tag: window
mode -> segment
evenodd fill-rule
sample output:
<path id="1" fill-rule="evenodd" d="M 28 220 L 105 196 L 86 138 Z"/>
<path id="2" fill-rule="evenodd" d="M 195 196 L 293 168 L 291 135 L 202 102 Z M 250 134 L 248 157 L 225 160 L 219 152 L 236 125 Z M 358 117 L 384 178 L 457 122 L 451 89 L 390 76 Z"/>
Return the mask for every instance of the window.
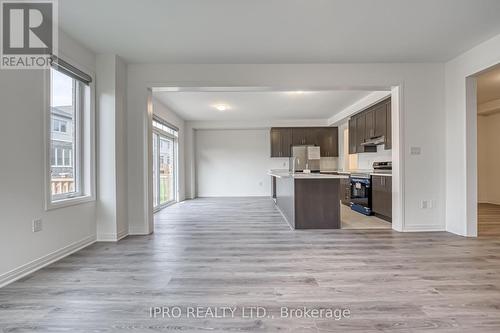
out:
<path id="1" fill-rule="evenodd" d="M 90 92 L 90 86 L 91 78 L 60 59 L 56 59 L 53 66 L 50 70 L 50 79 L 49 130 L 48 169 L 48 208 L 57 207 L 60 203 L 61 207 L 66 203 L 84 198 L 93 199 L 92 187 L 93 133 Z"/>
<path id="2" fill-rule="evenodd" d="M 52 119 L 52 130 L 55 132 L 67 133 L 67 121 L 62 120 L 58 119 Z"/>

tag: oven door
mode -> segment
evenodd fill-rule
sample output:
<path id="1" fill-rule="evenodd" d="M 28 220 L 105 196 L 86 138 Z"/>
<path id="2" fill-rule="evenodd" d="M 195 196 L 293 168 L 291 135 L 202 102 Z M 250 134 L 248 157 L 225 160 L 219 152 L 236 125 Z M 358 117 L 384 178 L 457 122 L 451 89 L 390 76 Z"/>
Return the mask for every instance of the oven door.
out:
<path id="1" fill-rule="evenodd" d="M 364 178 L 351 178 L 351 204 L 357 205 L 370 208 L 371 188 L 371 180 Z"/>

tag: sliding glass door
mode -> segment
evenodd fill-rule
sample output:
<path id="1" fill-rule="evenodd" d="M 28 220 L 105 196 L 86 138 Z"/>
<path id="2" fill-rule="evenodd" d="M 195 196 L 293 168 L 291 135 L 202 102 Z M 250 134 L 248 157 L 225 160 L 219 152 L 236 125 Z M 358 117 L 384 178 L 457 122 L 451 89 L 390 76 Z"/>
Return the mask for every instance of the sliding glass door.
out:
<path id="1" fill-rule="evenodd" d="M 166 126 L 154 121 L 153 141 L 153 199 L 155 211 L 176 201 L 177 197 L 177 130 Z"/>

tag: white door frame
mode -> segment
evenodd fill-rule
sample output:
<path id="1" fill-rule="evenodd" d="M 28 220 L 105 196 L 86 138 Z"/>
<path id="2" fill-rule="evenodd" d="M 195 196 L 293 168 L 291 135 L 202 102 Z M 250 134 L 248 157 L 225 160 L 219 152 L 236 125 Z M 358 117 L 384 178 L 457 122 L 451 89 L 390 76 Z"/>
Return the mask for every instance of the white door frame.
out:
<path id="1" fill-rule="evenodd" d="M 477 138 L 478 134 L 477 121 L 478 114 L 477 105 L 477 77 L 483 73 L 487 72 L 494 68 L 500 67 L 500 62 L 465 78 L 466 98 L 466 138 L 465 142 L 466 158 L 465 164 L 466 166 L 466 227 L 465 234 L 469 237 L 477 237 L 478 233 L 478 165 L 477 146 L 478 142 Z"/>

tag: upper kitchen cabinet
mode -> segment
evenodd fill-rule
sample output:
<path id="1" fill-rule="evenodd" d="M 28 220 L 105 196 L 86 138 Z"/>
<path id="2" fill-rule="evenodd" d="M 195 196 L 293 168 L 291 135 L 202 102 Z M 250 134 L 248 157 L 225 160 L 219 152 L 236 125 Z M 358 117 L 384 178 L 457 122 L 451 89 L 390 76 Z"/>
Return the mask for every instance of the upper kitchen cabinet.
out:
<path id="1" fill-rule="evenodd" d="M 271 157 L 291 157 L 292 133 L 292 128 L 272 128 L 270 133 L 271 145 Z"/>
<path id="2" fill-rule="evenodd" d="M 387 132 L 387 103 L 383 104 L 385 105 L 380 105 L 373 111 L 374 115 L 374 122 L 373 137 L 378 137 L 385 136 Z M 389 130 L 390 132 L 390 127 Z"/>
<path id="3" fill-rule="evenodd" d="M 375 105 L 375 106 L 369 109 L 365 113 L 366 120 L 365 135 L 365 140 L 367 140 L 383 136 L 385 136 L 386 132 L 386 116 L 387 112 L 386 103 L 385 103 Z"/>
<path id="4" fill-rule="evenodd" d="M 338 127 L 326 127 L 324 128 L 318 128 L 318 135 L 320 150 L 321 157 L 338 157 Z"/>
<path id="5" fill-rule="evenodd" d="M 368 152 L 376 152 L 377 148 L 376 144 L 380 143 L 385 143 L 385 149 L 391 149 L 391 142 L 392 138 L 391 127 L 391 99 L 389 98 L 355 115 L 353 115 L 349 121 L 349 154 Z M 372 143 L 377 141 L 377 137 L 381 140 L 376 143 Z"/>
<path id="6" fill-rule="evenodd" d="M 297 128 L 292 128 L 292 146 L 307 145 L 319 145 L 319 128 L 299 127 L 295 127 Z"/>
<path id="7" fill-rule="evenodd" d="M 305 145 L 307 140 L 307 129 L 305 128 L 293 128 L 292 131 L 292 146 Z"/>
<path id="8" fill-rule="evenodd" d="M 390 99 L 389 102 L 386 106 L 386 126 L 385 145 L 385 150 L 393 149 L 392 148 L 392 113 Z"/>
<path id="9" fill-rule="evenodd" d="M 366 113 L 362 113 L 355 116 L 356 120 L 355 136 L 356 144 L 356 153 L 372 152 L 376 152 L 376 146 L 369 146 L 363 145 L 367 140 L 366 136 L 367 130 L 367 120 Z M 369 118 L 368 121 L 372 121 Z"/>
<path id="10" fill-rule="evenodd" d="M 359 153 L 364 152 L 365 147 L 361 144 L 365 142 L 366 135 L 365 137 L 366 125 L 366 115 L 367 114 L 363 113 L 356 116 L 356 152 Z"/>
<path id="11" fill-rule="evenodd" d="M 271 157 L 291 157 L 291 146 L 309 145 L 320 146 L 321 157 L 338 157 L 338 127 L 296 127 L 294 128 L 271 128 Z"/>
<path id="12" fill-rule="evenodd" d="M 348 126 L 348 132 L 349 136 L 348 138 L 349 144 L 349 154 L 356 154 L 357 152 L 356 128 L 357 124 L 356 121 L 356 117 L 351 117 L 353 118 L 349 119 Z"/>
<path id="13" fill-rule="evenodd" d="M 365 129 L 364 140 L 368 140 L 374 137 L 375 135 L 375 114 L 374 110 L 370 109 L 364 113 L 365 119 Z"/>

